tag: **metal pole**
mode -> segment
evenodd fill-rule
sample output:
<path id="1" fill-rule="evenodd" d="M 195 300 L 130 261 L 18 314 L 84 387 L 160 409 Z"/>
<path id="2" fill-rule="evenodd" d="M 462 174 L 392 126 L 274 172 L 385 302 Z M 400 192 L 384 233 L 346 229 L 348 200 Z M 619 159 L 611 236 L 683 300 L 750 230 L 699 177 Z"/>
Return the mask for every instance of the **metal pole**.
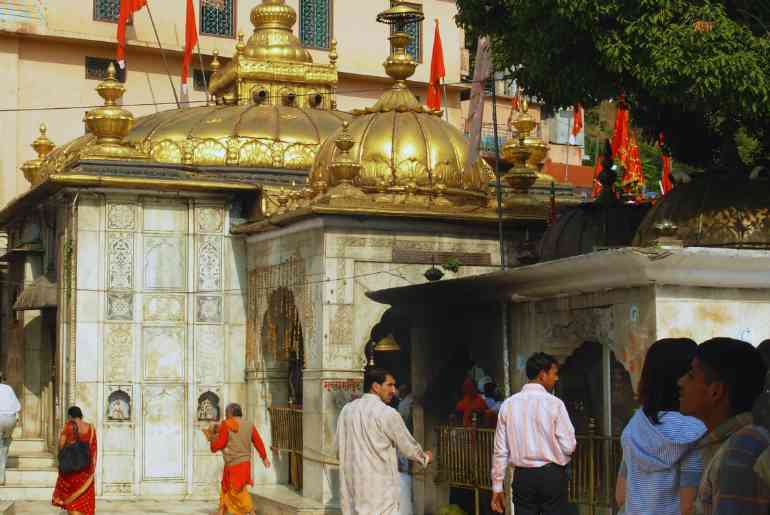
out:
<path id="1" fill-rule="evenodd" d="M 200 64 L 206 100 L 206 105 L 209 106 L 209 96 L 207 80 L 206 75 L 206 71 L 202 57 L 200 45 L 200 37 L 197 40 L 197 48 Z M 194 82 L 194 76 L 193 78 L 193 84 Z"/>
<path id="2" fill-rule="evenodd" d="M 153 16 L 151 12 L 149 0 L 147 0 L 146 5 L 147 9 L 161 55 L 164 63 L 169 81 L 174 97 L 177 108 L 181 108 L 177 92 L 170 74 L 170 70 L 163 47 L 162 46 L 157 29 Z"/>
<path id="3" fill-rule="evenodd" d="M 448 105 L 448 94 L 447 87 L 446 83 L 444 79 L 442 79 L 443 91 L 444 94 L 445 116 L 446 121 L 449 122 Z"/>
<path id="4" fill-rule="evenodd" d="M 504 241 L 502 213 L 502 196 L 500 176 L 500 151 L 498 138 L 497 115 L 496 92 L 496 82 L 494 72 L 492 78 L 493 85 L 492 89 L 493 117 L 493 134 L 494 138 L 496 159 L 495 160 L 496 196 L 497 202 L 498 224 L 498 234 L 500 250 L 501 268 L 507 270 L 507 258 L 505 250 Z M 483 105 L 480 107 L 483 109 Z"/>

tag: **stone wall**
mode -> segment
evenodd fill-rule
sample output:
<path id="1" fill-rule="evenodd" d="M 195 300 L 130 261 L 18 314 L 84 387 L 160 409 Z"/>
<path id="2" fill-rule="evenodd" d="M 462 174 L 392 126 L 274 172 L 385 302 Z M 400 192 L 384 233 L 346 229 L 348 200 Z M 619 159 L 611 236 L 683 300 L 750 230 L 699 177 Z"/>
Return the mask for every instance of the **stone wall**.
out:
<path id="1" fill-rule="evenodd" d="M 182 198 L 107 194 L 80 196 L 77 210 L 76 273 L 77 278 L 73 396 L 88 420 L 97 424 L 99 444 L 97 494 L 107 496 L 156 496 L 160 495 L 216 497 L 222 464 L 221 456 L 211 454 L 199 427 L 217 412 L 214 400 L 219 399 L 218 413 L 222 415 L 227 402 L 245 402 L 245 242 L 229 236 L 228 206 L 223 198 Z"/>

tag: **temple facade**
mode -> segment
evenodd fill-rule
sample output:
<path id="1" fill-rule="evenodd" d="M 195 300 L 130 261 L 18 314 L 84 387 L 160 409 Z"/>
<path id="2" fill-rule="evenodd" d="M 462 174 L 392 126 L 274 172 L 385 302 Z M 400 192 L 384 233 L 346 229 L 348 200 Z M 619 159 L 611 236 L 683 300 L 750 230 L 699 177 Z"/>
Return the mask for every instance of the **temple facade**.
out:
<path id="1" fill-rule="evenodd" d="M 282 0 L 264 0 L 249 13 L 255 32 L 237 42 L 231 60 L 211 60 L 210 105 L 169 110 L 137 118 L 120 106 L 125 89 L 112 66 L 96 88 L 105 105 L 85 112 L 85 135 L 56 147 L 43 126 L 32 146 L 38 156 L 20 167 L 32 186 L 0 212 L 0 224 L 8 233 L 8 286 L 3 290 L 2 365 L 22 402 L 21 422 L 14 434 L 7 481 L 0 494 L 15 498 L 49 498 L 55 479 L 55 444 L 69 405 L 78 404 L 98 434 L 97 495 L 109 498 L 216 498 L 222 466 L 221 456 L 210 453 L 200 428 L 222 420 L 226 404 L 239 401 L 273 451 L 273 470 L 254 464 L 255 491 L 264 510 L 335 509 L 338 502 L 337 463 L 333 445 L 336 417 L 343 405 L 361 391 L 364 366 L 388 358 L 382 350 L 419 349 L 385 307 L 366 297 L 369 291 L 436 280 L 445 274 L 462 277 L 492 272 L 505 260 L 527 259 L 528 245 L 544 232 L 549 208 L 540 166 L 548 147 L 532 133 L 538 123 L 523 99 L 512 126 L 516 136 L 502 150 L 507 164 L 499 200 L 492 193 L 496 178 L 488 163 L 470 148 L 462 132 L 416 98 L 407 83 L 418 64 L 408 52 L 410 26 L 425 18 L 418 8 L 399 2 L 377 17 L 391 27 L 391 53 L 384 64 L 390 87 L 367 107 L 349 112 L 338 111 L 335 93 L 339 80 L 336 52 L 320 64 L 292 33 L 297 12 Z M 447 501 L 432 478 L 423 479 L 420 514 Z M 559 185 L 559 195 L 569 196 L 569 185 Z M 501 230 L 509 244 L 500 247 Z M 411 381 L 410 370 L 398 372 Z"/>

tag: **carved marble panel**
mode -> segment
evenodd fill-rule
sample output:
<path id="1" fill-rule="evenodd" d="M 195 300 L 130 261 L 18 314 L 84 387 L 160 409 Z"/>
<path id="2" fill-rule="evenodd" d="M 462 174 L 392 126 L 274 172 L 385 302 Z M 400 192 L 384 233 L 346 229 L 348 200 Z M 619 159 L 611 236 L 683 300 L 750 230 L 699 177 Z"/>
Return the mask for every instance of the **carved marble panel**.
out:
<path id="1" fill-rule="evenodd" d="M 104 483 L 102 489 L 103 487 L 103 496 L 128 496 L 132 495 L 133 491 L 133 487 L 132 483 Z"/>
<path id="2" fill-rule="evenodd" d="M 197 232 L 202 233 L 222 233 L 224 226 L 224 212 L 222 208 L 211 206 L 199 206 L 196 210 L 196 222 Z"/>
<path id="3" fill-rule="evenodd" d="M 135 205 L 123 203 L 109 203 L 107 210 L 107 228 L 110 230 L 133 231 L 136 227 L 136 212 Z"/>
<path id="4" fill-rule="evenodd" d="M 184 379 L 185 361 L 185 328 L 180 326 L 145 326 L 142 331 L 143 349 L 143 367 L 145 380 L 177 381 Z"/>
<path id="5" fill-rule="evenodd" d="M 144 444 L 143 467 L 143 476 L 145 480 L 184 479 L 185 473 L 184 458 L 185 422 L 185 406 L 184 385 L 145 385 L 143 392 L 143 440 Z"/>
<path id="6" fill-rule="evenodd" d="M 198 290 L 219 290 L 222 286 L 222 237 L 218 236 L 199 236 L 197 248 L 198 254 L 197 264 L 198 268 Z"/>
<path id="7" fill-rule="evenodd" d="M 144 275 L 145 287 L 149 289 L 172 289 L 183 290 L 186 286 L 187 269 L 186 264 L 186 238 L 181 236 L 156 236 L 144 235 Z"/>
<path id="8" fill-rule="evenodd" d="M 133 378 L 133 350 L 132 325 L 128 324 L 105 324 L 105 350 L 104 354 L 105 366 L 105 380 L 112 382 L 131 382 Z"/>
<path id="9" fill-rule="evenodd" d="M 159 322 L 182 322 L 186 320 L 185 295 L 165 294 L 144 294 L 143 317 L 144 321 Z"/>
<path id="10" fill-rule="evenodd" d="M 103 449 L 107 452 L 131 452 L 135 447 L 133 424 L 105 422 L 103 432 Z"/>
<path id="11" fill-rule="evenodd" d="M 106 295 L 106 309 L 105 318 L 108 320 L 129 321 L 133 320 L 133 293 L 126 293 L 108 292 Z"/>
<path id="12" fill-rule="evenodd" d="M 196 319 L 198 322 L 209 323 L 221 323 L 223 316 L 223 300 L 221 296 L 201 295 L 196 298 L 197 303 L 196 310 Z"/>
<path id="13" fill-rule="evenodd" d="M 215 483 L 222 474 L 222 470 L 224 465 L 221 457 L 217 455 L 212 455 L 210 452 L 206 454 L 198 455 L 194 456 L 194 467 L 193 478 L 196 483 L 204 483 L 208 484 Z M 199 489 L 196 486 L 196 491 Z"/>
<path id="14" fill-rule="evenodd" d="M 103 473 L 102 478 L 105 483 L 129 483 L 133 481 L 134 461 L 134 456 L 125 454 L 117 455 L 105 454 L 102 458 L 102 467 Z"/>
<path id="15" fill-rule="evenodd" d="M 196 378 L 199 383 L 208 384 L 215 384 L 223 382 L 224 378 L 224 353 L 225 347 L 222 326 L 216 325 L 202 325 L 196 327 Z"/>
<path id="16" fill-rule="evenodd" d="M 118 232 L 109 232 L 108 237 L 108 276 L 107 280 L 108 288 L 121 289 L 131 289 L 133 286 L 134 250 L 134 237 L 132 233 Z"/>
<path id="17" fill-rule="evenodd" d="M 184 233 L 188 232 L 188 210 L 186 204 L 165 200 L 161 202 L 149 201 L 144 204 L 143 212 L 144 230 L 149 231 L 178 232 Z"/>

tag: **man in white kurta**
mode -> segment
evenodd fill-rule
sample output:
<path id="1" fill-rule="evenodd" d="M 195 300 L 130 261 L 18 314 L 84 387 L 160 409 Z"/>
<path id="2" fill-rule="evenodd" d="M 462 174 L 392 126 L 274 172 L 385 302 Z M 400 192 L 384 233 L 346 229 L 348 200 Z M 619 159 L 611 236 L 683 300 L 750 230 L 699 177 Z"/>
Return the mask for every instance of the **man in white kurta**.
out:
<path id="1" fill-rule="evenodd" d="M 375 369 L 367 372 L 364 383 L 365 393 L 363 397 L 347 404 L 341 411 L 337 425 L 337 441 L 340 464 L 341 506 L 343 515 L 395 515 L 399 513 L 400 497 L 400 485 L 396 449 L 405 457 L 426 467 L 432 459 L 430 451 L 425 453 L 409 432 L 398 412 L 388 405 L 396 392 L 395 378 L 386 371 Z"/>

